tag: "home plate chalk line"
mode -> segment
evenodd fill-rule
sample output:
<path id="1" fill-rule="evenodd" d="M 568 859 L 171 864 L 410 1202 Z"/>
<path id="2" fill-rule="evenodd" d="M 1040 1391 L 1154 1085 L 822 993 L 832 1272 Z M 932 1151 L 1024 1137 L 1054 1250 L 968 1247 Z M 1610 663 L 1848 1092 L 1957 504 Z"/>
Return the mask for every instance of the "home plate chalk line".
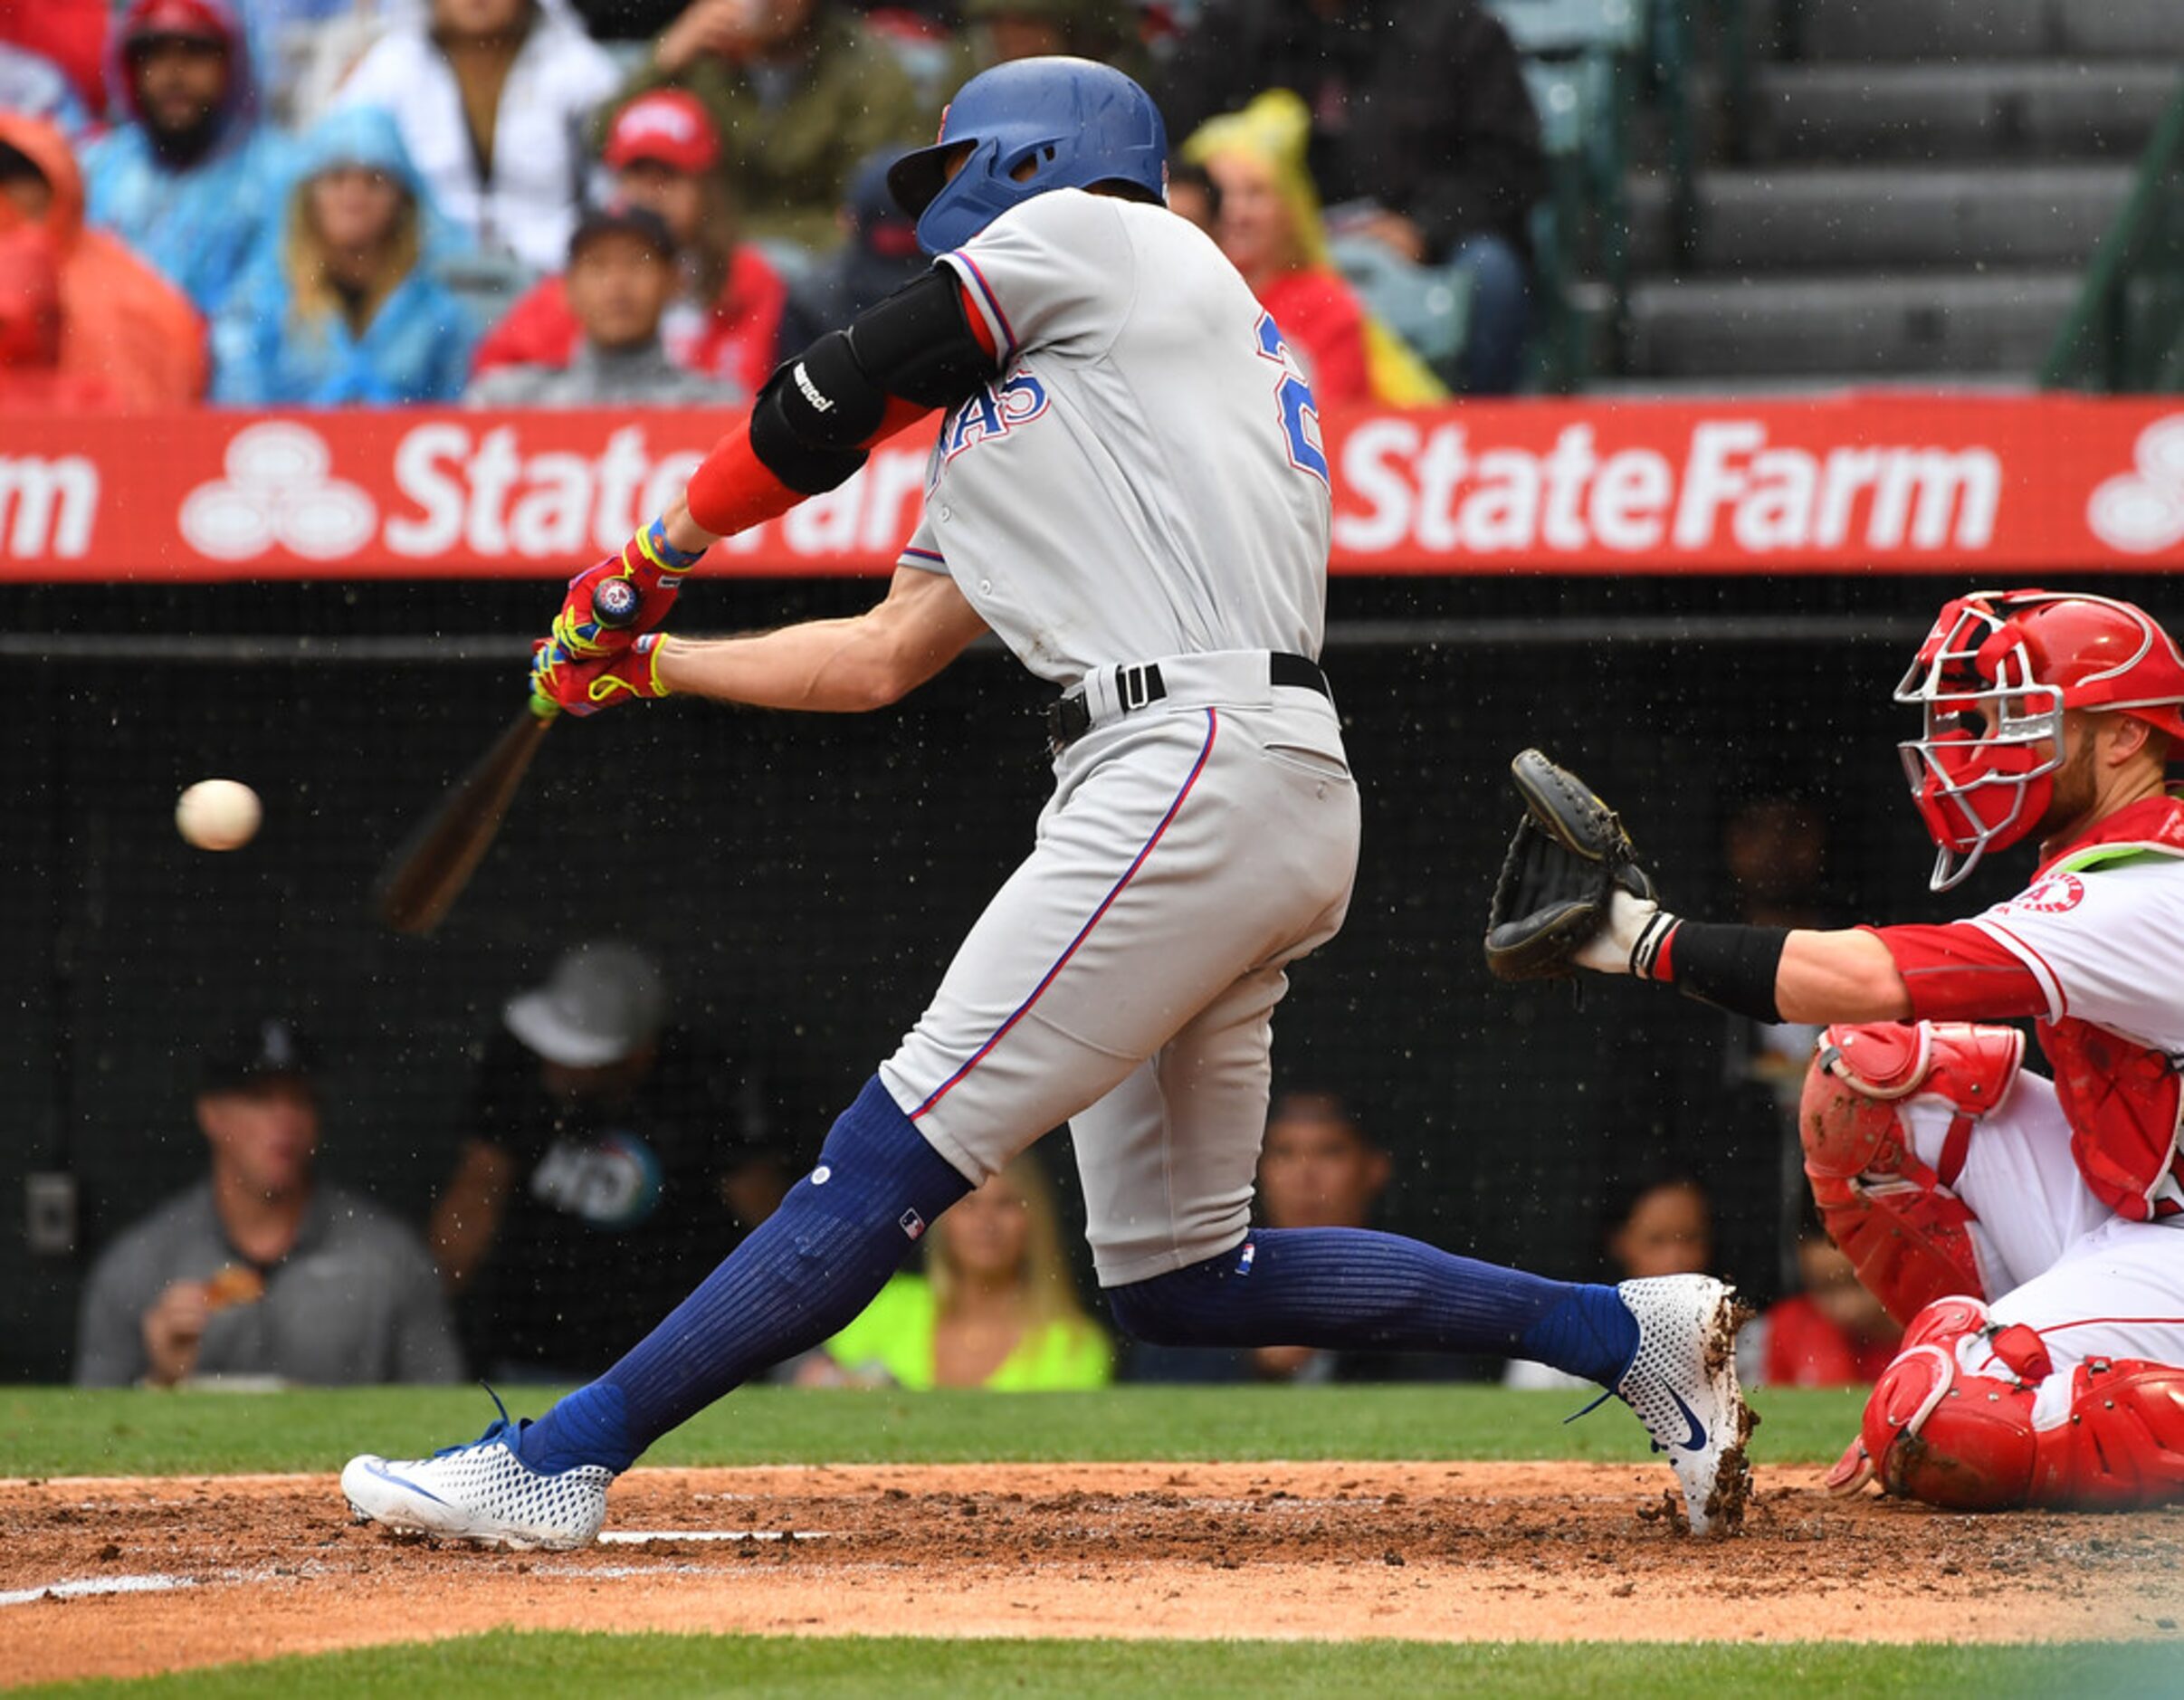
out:
<path id="1" fill-rule="evenodd" d="M 35 1602 L 49 1597 L 70 1598 L 86 1596 L 161 1591 L 195 1586 L 193 1578 L 163 1574 L 121 1575 L 59 1581 L 36 1588 L 0 1592 L 0 1608 Z"/>
<path id="2" fill-rule="evenodd" d="M 595 1538 L 602 1544 L 643 1544 L 669 1542 L 768 1542 L 784 1540 L 806 1541 L 829 1538 L 828 1532 L 760 1530 L 711 1530 L 672 1531 L 604 1531 Z"/>

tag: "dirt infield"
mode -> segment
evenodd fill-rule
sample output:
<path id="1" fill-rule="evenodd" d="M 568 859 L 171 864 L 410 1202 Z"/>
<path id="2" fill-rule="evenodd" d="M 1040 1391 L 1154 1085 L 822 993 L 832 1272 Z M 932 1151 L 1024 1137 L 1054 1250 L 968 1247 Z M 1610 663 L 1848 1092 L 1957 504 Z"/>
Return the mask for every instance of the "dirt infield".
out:
<path id="1" fill-rule="evenodd" d="M 0 1684 L 123 1674 L 516 1627 L 806 1633 L 1676 1640 L 2184 1638 L 2184 1520 L 2175 1514 L 1958 1516 L 1871 1498 L 1845 1505 L 1820 1494 L 1815 1470 L 1766 1470 L 1741 1538 L 1691 1541 L 1663 1511 L 1664 1471 L 1632 1465 L 1318 1464 L 936 1466 L 638 1471 L 615 1488 L 606 1544 L 572 1554 L 508 1554 L 401 1541 L 350 1523 L 330 1476 L 0 1482 Z"/>

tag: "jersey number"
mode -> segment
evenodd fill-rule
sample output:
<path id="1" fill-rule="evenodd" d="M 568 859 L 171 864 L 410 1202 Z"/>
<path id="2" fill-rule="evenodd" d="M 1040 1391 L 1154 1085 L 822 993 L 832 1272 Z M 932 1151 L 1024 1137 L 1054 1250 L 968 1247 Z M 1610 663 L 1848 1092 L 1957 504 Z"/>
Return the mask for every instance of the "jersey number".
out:
<path id="1" fill-rule="evenodd" d="M 1311 391 L 1271 313 L 1262 312 L 1256 327 L 1260 356 L 1281 366 L 1283 376 L 1276 388 L 1279 415 L 1292 464 L 1328 483 L 1329 467 L 1321 438 L 1319 413 Z"/>

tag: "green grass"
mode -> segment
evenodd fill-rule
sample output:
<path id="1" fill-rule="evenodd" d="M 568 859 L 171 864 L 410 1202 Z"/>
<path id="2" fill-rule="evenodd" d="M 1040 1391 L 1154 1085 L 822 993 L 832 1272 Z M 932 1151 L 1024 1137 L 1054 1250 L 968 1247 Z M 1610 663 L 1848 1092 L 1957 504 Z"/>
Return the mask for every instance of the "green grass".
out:
<path id="1" fill-rule="evenodd" d="M 397 1693 L 408 1697 L 459 1692 L 463 1700 L 534 1700 L 545 1694 L 614 1695 L 615 1700 L 764 1691 L 813 1697 L 877 1695 L 898 1700 L 1004 1695 L 1260 1697 L 1282 1694 L 1405 1695 L 1476 1694 L 1500 1700 L 1614 1695 L 1619 1700 L 1670 1700 L 1771 1691 L 1807 1697 L 1977 1694 L 1998 1700 L 2093 1692 L 2109 1700 L 2177 1692 L 2170 1650 L 2077 1645 L 2037 1647 L 1688 1645 L 1208 1641 L 1126 1642 L 753 1638 L 501 1632 L 463 1640 L 275 1661 L 128 1682 L 96 1682 L 27 1690 L 24 1694 L 297 1700 Z"/>
<path id="2" fill-rule="evenodd" d="M 1321 1389 L 1122 1388 L 1101 1393 L 1016 1395 L 947 1391 L 920 1394 L 746 1389 L 665 1438 L 645 1456 L 653 1465 L 1289 1459 L 1641 1459 L 1648 1455 L 1644 1431 L 1613 1402 L 1579 1422 L 1563 1424 L 1581 1397 L 1460 1386 Z M 0 1391 L 0 1476 L 329 1471 L 359 1449 L 407 1456 L 476 1435 L 493 1412 L 477 1388 L 385 1389 L 244 1395 L 14 1388 Z M 1778 1390 L 1759 1394 L 1758 1464 L 1831 1462 L 1857 1425 L 1858 1393 Z M 549 1399 L 544 1390 L 517 1390 L 517 1414 L 536 1414 Z"/>

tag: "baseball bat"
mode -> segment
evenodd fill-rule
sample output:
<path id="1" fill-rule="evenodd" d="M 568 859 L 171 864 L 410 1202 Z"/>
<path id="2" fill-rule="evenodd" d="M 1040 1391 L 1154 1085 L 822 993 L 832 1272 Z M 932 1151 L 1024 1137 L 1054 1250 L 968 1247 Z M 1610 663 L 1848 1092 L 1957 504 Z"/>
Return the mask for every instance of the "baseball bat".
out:
<path id="1" fill-rule="evenodd" d="M 453 906 L 491 844 L 545 736 L 558 716 L 527 703 L 482 756 L 456 781 L 434 810 L 387 863 L 376 886 L 376 904 L 381 919 L 396 932 L 423 935 L 432 931 Z M 639 610 L 638 593 L 626 578 L 607 578 L 593 591 L 593 614 L 599 626 L 618 630 L 630 626 Z"/>

